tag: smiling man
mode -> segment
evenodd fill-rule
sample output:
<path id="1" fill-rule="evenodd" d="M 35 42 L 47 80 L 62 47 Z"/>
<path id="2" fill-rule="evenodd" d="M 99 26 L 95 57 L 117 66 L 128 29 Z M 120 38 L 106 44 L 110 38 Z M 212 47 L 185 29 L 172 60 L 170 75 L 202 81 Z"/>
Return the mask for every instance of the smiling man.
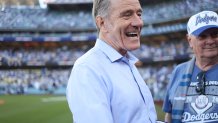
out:
<path id="1" fill-rule="evenodd" d="M 173 72 L 168 87 L 165 100 L 164 101 L 163 109 L 166 113 L 165 117 L 165 121 L 169 123 L 218 123 L 218 16 L 216 12 L 210 11 L 202 11 L 190 17 L 190 18 L 187 24 L 187 29 L 188 33 L 187 36 L 187 40 L 191 49 L 193 50 L 194 56 L 190 61 L 181 64 L 176 67 Z"/>
<path id="2" fill-rule="evenodd" d="M 142 9 L 138 0 L 93 0 L 93 16 L 97 26 L 98 32 L 98 38 L 94 47 L 76 61 L 73 68 L 68 82 L 67 91 L 67 98 L 70 109 L 72 111 L 73 117 L 75 123 L 156 123 L 156 113 L 152 96 L 149 89 L 137 70 L 135 64 L 138 60 L 129 52 L 140 47 L 140 34 L 143 24 L 141 17 L 142 13 Z"/>

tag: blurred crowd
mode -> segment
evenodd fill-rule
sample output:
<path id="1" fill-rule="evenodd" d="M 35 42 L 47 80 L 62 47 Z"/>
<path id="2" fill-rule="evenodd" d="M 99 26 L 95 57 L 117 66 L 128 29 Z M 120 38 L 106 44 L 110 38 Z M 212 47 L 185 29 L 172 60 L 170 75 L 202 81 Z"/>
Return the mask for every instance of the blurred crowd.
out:
<path id="1" fill-rule="evenodd" d="M 75 48 L 65 45 L 59 47 L 53 48 L 41 47 L 35 48 L 18 48 L 8 47 L 4 49 L 0 48 L 0 66 L 11 66 L 11 68 L 18 66 L 32 65 L 33 66 L 41 65 L 46 67 L 46 63 L 51 65 L 52 63 L 54 66 L 69 65 L 71 66 L 64 69 L 50 69 L 46 68 L 28 69 L 21 69 L 23 68 L 15 69 L 10 69 L 0 70 L 0 94 L 56 94 L 54 93 L 64 94 L 65 92 L 67 81 L 70 73 L 71 67 L 77 58 L 84 54 L 86 51 L 90 49 L 90 45 L 81 44 L 83 46 Z M 181 55 L 190 54 L 191 52 L 186 41 L 184 40 L 177 40 L 173 41 L 151 42 L 142 43 L 140 49 L 131 52 L 136 55 L 139 59 L 148 58 L 152 58 L 154 63 L 156 58 L 160 58 L 166 56 L 177 56 Z M 162 100 L 165 92 L 165 88 L 168 82 L 169 77 L 172 71 L 172 69 L 177 63 L 171 63 L 167 64 L 158 63 L 158 65 L 149 65 L 138 68 L 145 81 L 148 85 L 151 90 L 155 100 Z"/>
<path id="2" fill-rule="evenodd" d="M 65 69 L 17 69 L 8 69 L 6 70 L 0 70 L 0 94 L 64 94 L 66 88 L 67 80 L 69 77 L 70 69 L 65 70 Z"/>
<path id="3" fill-rule="evenodd" d="M 44 47 L 25 48 L 23 47 L 10 47 L 0 48 L 0 66 L 42 66 L 51 65 L 55 66 L 60 65 L 73 65 L 76 59 L 82 55 L 88 50 L 89 50 L 91 46 L 87 44 L 84 44 L 80 47 L 66 46 L 66 45 L 59 47 L 48 47 L 50 48 Z M 142 60 L 145 59 L 150 59 L 154 61 L 158 59 L 159 58 L 168 57 L 172 57 L 171 61 L 172 60 L 174 60 L 174 57 L 185 56 L 192 54 L 192 50 L 188 47 L 188 43 L 184 40 L 172 40 L 174 41 L 150 42 L 142 43 L 140 48 L 131 52 L 138 58 Z"/>
<path id="4" fill-rule="evenodd" d="M 51 65 L 55 66 L 60 65 L 73 65 L 76 59 L 86 52 L 89 48 L 88 44 L 78 48 L 74 47 L 74 48 L 66 46 L 62 46 L 58 48 L 48 48 L 44 47 L 26 48 L 22 47 L 16 48 L 8 48 L 0 49 L 0 65 L 5 66 L 42 66 Z"/>
<path id="5" fill-rule="evenodd" d="M 68 30 L 73 28 L 74 30 L 81 29 L 94 28 L 95 26 L 93 22 L 92 17 L 90 12 L 82 11 L 51 11 L 47 9 L 42 9 L 39 7 L 20 7 L 22 8 L 14 7 L 7 7 L 2 11 L 0 13 L 0 17 L 1 21 L 0 24 L 0 28 L 5 29 L 44 29 L 48 30 L 55 29 L 61 29 Z"/>
<path id="6" fill-rule="evenodd" d="M 69 29 L 73 30 L 84 29 L 95 29 L 95 25 L 92 18 L 90 11 L 72 10 L 71 11 L 57 10 L 42 9 L 39 7 L 4 7 L 0 12 L 0 28 L 5 29 L 47 29 L 45 30 L 54 29 L 65 29 L 65 30 Z M 177 1 L 168 3 L 162 3 L 155 5 L 148 5 L 143 7 L 143 13 L 142 17 L 146 25 L 149 24 L 161 22 L 166 22 L 170 20 L 174 20 L 184 18 L 186 18 L 195 13 L 202 10 L 212 10 L 217 11 L 218 6 L 218 2 L 215 0 L 185 0 L 181 1 Z M 179 27 L 184 25 L 176 25 Z"/>
<path id="7" fill-rule="evenodd" d="M 180 19 L 190 17 L 191 15 L 203 10 L 212 10 L 217 11 L 218 9 L 218 2 L 215 0 L 180 0 L 176 1 L 173 1 L 159 4 L 150 6 L 143 7 L 143 13 L 144 11 L 143 18 L 143 19 L 146 24 L 162 22 L 166 22 L 172 20 Z"/>
<path id="8" fill-rule="evenodd" d="M 65 94 L 66 87 L 68 79 L 70 74 L 71 68 L 65 69 L 50 69 L 43 68 L 39 69 L 14 69 L 0 70 L 0 95 L 3 94 Z M 152 66 L 140 67 L 139 70 L 140 73 L 150 89 L 155 100 L 163 100 L 163 99 L 168 81 L 173 68 L 176 64 L 173 64 L 165 65 L 160 64 L 156 66 Z"/>
<path id="9" fill-rule="evenodd" d="M 92 0 L 50 0 L 52 4 L 53 3 L 92 3 Z"/>
<path id="10" fill-rule="evenodd" d="M 146 42 L 146 44 L 141 44 L 141 47 L 133 52 L 134 55 L 138 57 L 136 58 L 143 59 L 156 58 L 160 58 L 166 56 L 181 56 L 189 54 L 192 54 L 192 50 L 189 48 L 188 43 L 186 40 L 173 40 L 169 41 L 165 41 L 157 42 L 159 41 L 150 42 Z"/>
<path id="11" fill-rule="evenodd" d="M 171 74 L 173 69 L 176 65 L 176 63 L 172 64 L 168 64 L 164 65 L 165 64 L 159 64 L 154 66 L 150 65 L 145 67 L 139 68 L 138 68 L 140 73 L 148 86 L 151 91 L 153 97 L 155 101 L 162 101 L 164 98 L 166 90 L 167 85 L 169 81 L 170 77 Z"/>
<path id="12" fill-rule="evenodd" d="M 65 94 L 66 85 L 68 80 L 71 69 L 76 59 L 78 58 L 91 48 L 91 46 L 84 43 L 81 47 L 74 46 L 62 45 L 59 47 L 35 47 L 31 48 L 23 47 L 0 47 L 0 67 L 9 65 L 10 69 L 0 69 L 0 94 Z M 51 30 L 55 29 L 70 30 L 78 30 L 95 29 L 95 25 L 92 18 L 90 11 L 68 10 L 55 10 L 43 9 L 39 7 L 25 7 L 9 7 L 1 8 L 0 15 L 0 29 L 40 29 Z M 218 2 L 215 0 L 185 0 L 181 1 L 177 0 L 178 1 L 172 1 L 168 3 L 162 3 L 155 5 L 148 5 L 143 6 L 143 13 L 142 17 L 146 26 L 142 30 L 143 35 L 147 34 L 158 33 L 162 34 L 170 30 L 173 31 L 186 30 L 186 24 L 180 23 L 172 24 L 154 29 L 153 25 L 154 23 L 167 22 L 173 20 L 186 18 L 195 13 L 202 10 L 211 10 L 218 11 Z M 176 57 L 189 56 L 192 52 L 184 38 L 179 40 L 161 41 L 153 41 L 142 43 L 140 48 L 132 52 L 137 57 L 143 62 L 151 60 L 151 62 L 164 61 L 164 58 L 170 58 L 170 60 L 174 61 Z M 150 89 L 155 100 L 163 100 L 167 84 L 169 80 L 172 70 L 176 66 L 176 62 L 160 63 L 155 64 L 147 64 L 144 66 L 138 68 L 140 73 Z M 88 33 L 77 33 L 74 40 L 84 40 Z M 59 69 L 55 68 L 47 68 L 48 65 L 59 66 L 69 66 L 66 68 Z M 32 69 L 26 68 L 28 67 L 20 68 L 23 66 L 41 66 L 40 68 Z M 19 37 L 21 34 L 12 34 L 12 36 Z M 1 34 L 0 38 L 6 36 L 7 38 L 8 35 Z M 96 35 L 96 32 L 91 32 L 90 35 Z M 22 66 L 19 68 L 15 68 L 18 66 Z M 50 38 L 49 40 L 54 40 Z"/>

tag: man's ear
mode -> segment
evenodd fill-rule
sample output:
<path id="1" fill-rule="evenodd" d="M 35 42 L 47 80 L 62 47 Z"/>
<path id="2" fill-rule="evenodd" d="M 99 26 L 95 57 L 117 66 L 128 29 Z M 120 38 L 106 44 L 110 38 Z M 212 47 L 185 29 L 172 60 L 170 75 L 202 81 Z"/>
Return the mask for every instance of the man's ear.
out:
<path id="1" fill-rule="evenodd" d="M 191 40 L 191 35 L 187 34 L 186 37 L 188 42 L 191 49 L 193 49 L 192 43 Z"/>
<path id="2" fill-rule="evenodd" d="M 96 24 L 100 31 L 105 32 L 107 31 L 104 18 L 100 16 L 97 16 L 96 19 Z"/>

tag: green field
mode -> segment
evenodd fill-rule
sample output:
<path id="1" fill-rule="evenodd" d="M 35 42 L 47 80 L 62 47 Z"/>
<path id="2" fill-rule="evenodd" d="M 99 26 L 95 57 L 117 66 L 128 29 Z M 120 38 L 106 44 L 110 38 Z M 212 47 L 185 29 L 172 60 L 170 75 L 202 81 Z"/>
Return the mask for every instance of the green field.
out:
<path id="1" fill-rule="evenodd" d="M 23 96 L 17 95 L 19 96 L 15 96 L 9 95 L 11 96 L 0 96 L 1 103 L 0 106 L 0 122 L 3 123 L 72 123 L 72 116 L 69 110 L 67 105 L 66 98 L 62 96 L 50 96 L 48 95 L 38 96 L 33 95 Z"/>
<path id="2" fill-rule="evenodd" d="M 64 96 L 44 95 L 15 95 L 1 95 L 0 98 L 0 122 L 3 123 L 72 123 L 72 116 L 69 109 L 67 104 L 66 99 Z M 162 120 L 163 118 L 163 114 L 160 108 L 162 108 L 160 106 L 156 106 L 158 114 L 158 119 Z"/>

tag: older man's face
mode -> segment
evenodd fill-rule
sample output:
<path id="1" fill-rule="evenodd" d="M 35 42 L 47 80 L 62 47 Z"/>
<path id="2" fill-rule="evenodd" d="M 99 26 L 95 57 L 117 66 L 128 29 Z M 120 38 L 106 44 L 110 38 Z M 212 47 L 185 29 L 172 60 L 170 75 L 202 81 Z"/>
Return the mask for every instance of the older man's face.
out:
<path id="1" fill-rule="evenodd" d="M 205 31 L 198 36 L 189 36 L 189 43 L 193 50 L 193 51 L 198 58 L 211 58 L 218 57 L 218 29 L 216 28 L 212 28 L 210 29 L 209 29 Z"/>

